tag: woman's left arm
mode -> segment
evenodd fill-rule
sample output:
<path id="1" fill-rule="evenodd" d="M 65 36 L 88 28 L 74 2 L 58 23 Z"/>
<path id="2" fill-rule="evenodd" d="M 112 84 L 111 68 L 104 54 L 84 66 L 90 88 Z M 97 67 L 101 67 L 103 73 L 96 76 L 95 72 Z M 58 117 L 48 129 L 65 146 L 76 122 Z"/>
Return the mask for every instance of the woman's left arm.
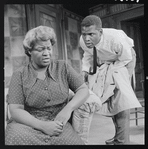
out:
<path id="1" fill-rule="evenodd" d="M 87 87 L 85 83 L 83 83 L 76 91 L 75 95 L 73 97 L 71 101 L 70 99 L 70 102 L 64 107 L 70 110 L 71 111 L 75 110 L 76 109 L 80 106 L 85 102 L 89 95 L 88 87 Z"/>
<path id="2" fill-rule="evenodd" d="M 65 125 L 69 119 L 71 115 L 72 111 L 73 111 L 83 104 L 86 100 L 88 98 L 89 94 L 88 88 L 84 82 L 77 90 L 75 94 L 68 104 L 59 112 L 55 119 L 55 120 L 59 121 Z"/>
<path id="3" fill-rule="evenodd" d="M 70 117 L 72 112 L 73 111 L 83 104 L 85 102 L 89 95 L 88 87 L 87 86 L 83 81 L 82 75 L 78 74 L 69 64 L 67 67 L 67 79 L 69 87 L 73 92 L 74 90 L 75 95 L 73 97 L 67 104 L 58 114 L 55 119 L 56 120 L 57 120 L 63 123 L 64 124 L 66 124 Z"/>

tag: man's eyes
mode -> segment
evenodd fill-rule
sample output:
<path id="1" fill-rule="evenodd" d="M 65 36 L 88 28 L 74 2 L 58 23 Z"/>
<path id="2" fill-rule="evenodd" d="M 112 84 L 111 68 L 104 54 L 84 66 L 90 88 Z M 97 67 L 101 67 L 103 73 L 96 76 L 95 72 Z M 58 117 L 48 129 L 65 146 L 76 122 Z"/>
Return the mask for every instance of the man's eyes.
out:
<path id="1" fill-rule="evenodd" d="M 45 50 L 46 49 L 50 51 L 52 49 L 49 47 L 45 48 L 43 47 L 41 48 L 37 48 L 36 50 L 40 52 Z"/>
<path id="2" fill-rule="evenodd" d="M 90 35 L 88 36 L 93 36 L 94 34 L 95 33 L 91 33 L 87 34 L 82 34 L 83 36 Z"/>
<path id="3" fill-rule="evenodd" d="M 95 34 L 93 33 L 88 34 L 91 36 L 92 36 Z"/>

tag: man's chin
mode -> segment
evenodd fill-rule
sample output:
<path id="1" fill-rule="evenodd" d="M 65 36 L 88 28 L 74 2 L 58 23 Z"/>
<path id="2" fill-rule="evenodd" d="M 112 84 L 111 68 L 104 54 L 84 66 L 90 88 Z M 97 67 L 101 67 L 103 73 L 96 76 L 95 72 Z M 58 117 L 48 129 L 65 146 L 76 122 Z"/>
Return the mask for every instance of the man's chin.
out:
<path id="1" fill-rule="evenodd" d="M 90 45 L 88 47 L 86 44 L 87 48 L 92 49 L 94 47 Z"/>

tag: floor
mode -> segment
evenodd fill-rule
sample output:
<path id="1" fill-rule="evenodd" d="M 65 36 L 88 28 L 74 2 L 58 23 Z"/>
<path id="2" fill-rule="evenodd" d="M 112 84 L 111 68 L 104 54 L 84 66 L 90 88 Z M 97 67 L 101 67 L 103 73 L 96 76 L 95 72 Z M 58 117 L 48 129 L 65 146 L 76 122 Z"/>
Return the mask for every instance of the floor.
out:
<path id="1" fill-rule="evenodd" d="M 89 138 L 88 145 L 105 145 L 105 140 L 112 138 L 114 135 L 114 133 L 115 129 L 111 118 L 102 116 L 96 113 L 94 116 L 91 124 Z M 130 144 L 137 144 L 144 145 L 145 143 L 145 125 L 144 118 L 140 119 L 138 119 L 138 123 L 137 127 L 136 124 L 135 120 L 131 120 L 130 121 Z M 145 114 L 139 113 L 138 112 L 138 117 L 143 117 L 144 115 Z M 131 119 L 134 118 L 135 118 L 135 114 L 131 114 L 130 117 Z"/>

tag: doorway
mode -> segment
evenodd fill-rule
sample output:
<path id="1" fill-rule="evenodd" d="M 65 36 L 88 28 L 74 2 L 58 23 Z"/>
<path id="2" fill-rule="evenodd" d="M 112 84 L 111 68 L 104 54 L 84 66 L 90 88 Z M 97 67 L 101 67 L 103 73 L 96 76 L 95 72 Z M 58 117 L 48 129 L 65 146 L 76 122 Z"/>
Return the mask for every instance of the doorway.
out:
<path id="1" fill-rule="evenodd" d="M 61 24 L 60 25 L 61 21 L 62 14 L 60 10 L 61 9 L 57 10 L 56 9 L 56 5 L 55 8 L 53 8 L 50 6 L 42 4 L 35 4 L 35 12 L 36 22 L 36 26 L 42 25 L 46 26 L 51 27 L 53 28 L 56 34 L 57 41 L 53 47 L 53 59 L 62 59 L 60 60 L 64 59 L 65 51 L 63 49 L 65 48 L 61 48 L 62 46 L 62 37 L 61 32 L 62 34 L 61 29 L 62 31 Z"/>
<path id="2" fill-rule="evenodd" d="M 135 76 L 136 84 L 135 88 L 135 92 L 138 98 L 144 98 L 144 66 L 143 61 L 144 61 L 143 57 L 144 43 L 144 16 L 128 20 L 121 21 L 121 26 L 122 30 L 124 30 L 127 35 L 134 40 L 134 47 L 136 54 L 136 61 Z"/>

